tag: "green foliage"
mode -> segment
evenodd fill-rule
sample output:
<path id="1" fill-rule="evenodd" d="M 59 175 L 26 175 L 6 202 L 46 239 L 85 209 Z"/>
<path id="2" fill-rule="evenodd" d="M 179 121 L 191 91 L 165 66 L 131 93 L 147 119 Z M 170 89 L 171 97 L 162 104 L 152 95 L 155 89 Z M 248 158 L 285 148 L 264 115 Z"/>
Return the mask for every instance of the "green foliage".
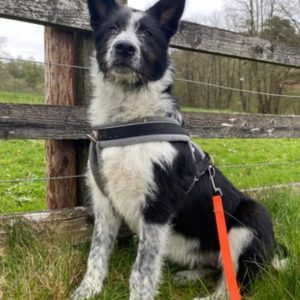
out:
<path id="1" fill-rule="evenodd" d="M 263 30 L 261 34 L 262 38 L 266 38 L 272 42 L 277 43 L 279 42 L 294 46 L 299 46 L 300 42 L 300 38 L 299 34 L 297 34 L 295 29 L 291 23 L 290 19 L 285 19 L 278 16 L 272 16 L 266 20 L 263 26 Z"/>
<path id="2" fill-rule="evenodd" d="M 225 110 L 253 113 L 286 114 L 300 114 L 300 102 L 296 99 L 286 98 L 280 95 L 300 94 L 299 84 L 300 80 L 300 74 L 299 70 L 281 66 L 212 55 L 178 50 L 172 50 L 171 55 L 174 61 L 177 78 L 191 81 L 175 81 L 174 92 L 183 106 L 187 106 L 204 109 Z M 258 1 L 251 1 L 254 9 L 244 10 L 251 4 L 246 0 L 234 0 L 229 2 L 237 7 L 231 7 L 232 13 L 237 15 L 234 21 L 241 22 L 240 33 L 264 38 L 270 41 L 275 50 L 281 42 L 293 46 L 300 46 L 300 36 L 293 26 L 293 20 L 284 18 L 274 15 L 274 11 L 267 12 L 273 4 L 269 7 L 266 2 L 266 7 L 262 8 Z M 245 92 L 250 91 L 264 92 L 266 94 L 256 94 Z M 237 90 L 224 89 L 213 85 L 239 89 Z M 260 7 L 259 11 L 254 10 Z M 271 94 L 276 94 L 276 97 Z"/>
<path id="3" fill-rule="evenodd" d="M 44 69 L 43 65 L 36 63 L 32 62 L 20 61 L 16 61 L 6 62 L 0 61 L 0 90 L 5 91 L 12 91 L 42 93 L 44 86 Z"/>

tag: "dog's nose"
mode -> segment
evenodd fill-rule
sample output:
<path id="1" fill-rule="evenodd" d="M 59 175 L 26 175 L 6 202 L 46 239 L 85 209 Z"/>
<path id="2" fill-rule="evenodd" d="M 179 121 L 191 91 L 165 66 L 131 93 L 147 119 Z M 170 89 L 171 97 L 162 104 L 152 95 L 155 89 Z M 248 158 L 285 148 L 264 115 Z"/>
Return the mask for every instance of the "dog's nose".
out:
<path id="1" fill-rule="evenodd" d="M 115 50 L 117 54 L 123 57 L 133 57 L 137 50 L 135 46 L 132 44 L 128 42 L 123 41 L 119 41 L 115 46 Z"/>

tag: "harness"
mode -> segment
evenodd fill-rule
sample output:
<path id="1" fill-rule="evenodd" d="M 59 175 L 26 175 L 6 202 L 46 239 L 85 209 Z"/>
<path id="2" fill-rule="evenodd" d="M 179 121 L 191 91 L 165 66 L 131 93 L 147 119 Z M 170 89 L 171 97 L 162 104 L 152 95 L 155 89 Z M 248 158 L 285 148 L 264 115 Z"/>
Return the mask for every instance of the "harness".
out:
<path id="1" fill-rule="evenodd" d="M 160 118 L 147 118 L 130 123 L 118 123 L 92 127 L 92 135 L 87 135 L 91 140 L 89 151 L 89 155 L 90 169 L 99 188 L 105 193 L 105 183 L 100 175 L 101 161 L 101 152 L 104 148 L 125 146 L 143 143 L 164 141 L 173 142 L 184 142 L 188 144 L 195 162 L 197 171 L 194 179 L 191 185 L 184 191 L 188 193 L 192 190 L 197 180 L 208 171 L 209 177 L 211 182 L 213 194 L 213 204 L 219 240 L 224 272 L 230 297 L 231 300 L 241 300 L 240 296 L 235 273 L 232 261 L 230 247 L 228 239 L 225 217 L 222 201 L 222 190 L 216 186 L 214 178 L 215 176 L 215 169 L 210 156 L 192 142 L 189 136 L 183 130 L 180 123 L 173 119 L 166 117 Z"/>
<path id="2" fill-rule="evenodd" d="M 211 164 L 211 158 L 200 148 L 196 144 L 192 143 L 190 137 L 183 129 L 180 123 L 173 118 L 165 117 L 151 117 L 129 123 L 116 123 L 92 127 L 92 134 L 88 136 L 91 141 L 89 151 L 89 161 L 90 169 L 98 186 L 99 186 L 103 192 L 105 184 L 101 178 L 99 170 L 101 167 L 101 151 L 106 148 L 113 147 L 119 147 L 144 143 L 165 141 L 170 142 L 185 142 L 189 146 L 196 165 L 196 174 L 193 183 L 184 190 L 188 194 L 192 189 L 196 181 L 198 181 L 201 176 L 205 174 Z"/>

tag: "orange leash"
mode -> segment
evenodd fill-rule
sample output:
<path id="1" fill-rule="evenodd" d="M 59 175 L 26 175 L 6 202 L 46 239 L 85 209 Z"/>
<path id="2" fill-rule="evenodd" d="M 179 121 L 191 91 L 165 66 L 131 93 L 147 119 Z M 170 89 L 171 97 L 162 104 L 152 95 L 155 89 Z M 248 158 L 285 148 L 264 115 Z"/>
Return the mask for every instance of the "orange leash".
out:
<path id="1" fill-rule="evenodd" d="M 209 173 L 213 188 L 213 204 L 216 222 L 221 253 L 222 260 L 223 264 L 223 269 L 226 280 L 230 300 L 242 300 L 240 295 L 233 263 L 230 249 L 224 212 L 222 200 L 222 193 L 220 189 L 216 188 L 214 180 L 215 172 L 214 167 L 210 165 L 209 169 Z"/>

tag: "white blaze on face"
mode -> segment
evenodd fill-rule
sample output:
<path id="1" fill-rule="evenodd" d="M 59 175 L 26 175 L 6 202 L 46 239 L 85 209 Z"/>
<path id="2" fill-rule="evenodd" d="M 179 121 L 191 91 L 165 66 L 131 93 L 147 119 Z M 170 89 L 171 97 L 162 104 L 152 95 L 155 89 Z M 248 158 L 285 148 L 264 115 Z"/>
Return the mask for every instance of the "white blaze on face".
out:
<path id="1" fill-rule="evenodd" d="M 142 12 L 132 12 L 129 20 L 125 29 L 120 32 L 116 35 L 111 38 L 108 43 L 108 50 L 106 56 L 106 60 L 108 68 L 112 68 L 115 58 L 115 48 L 116 44 L 122 41 L 123 42 L 127 42 L 132 44 L 137 50 L 135 55 L 132 59 L 132 66 L 135 70 L 139 67 L 140 63 L 140 58 L 141 54 L 140 47 L 140 42 L 137 35 L 138 25 L 138 21 L 142 18 L 143 14 Z"/>

